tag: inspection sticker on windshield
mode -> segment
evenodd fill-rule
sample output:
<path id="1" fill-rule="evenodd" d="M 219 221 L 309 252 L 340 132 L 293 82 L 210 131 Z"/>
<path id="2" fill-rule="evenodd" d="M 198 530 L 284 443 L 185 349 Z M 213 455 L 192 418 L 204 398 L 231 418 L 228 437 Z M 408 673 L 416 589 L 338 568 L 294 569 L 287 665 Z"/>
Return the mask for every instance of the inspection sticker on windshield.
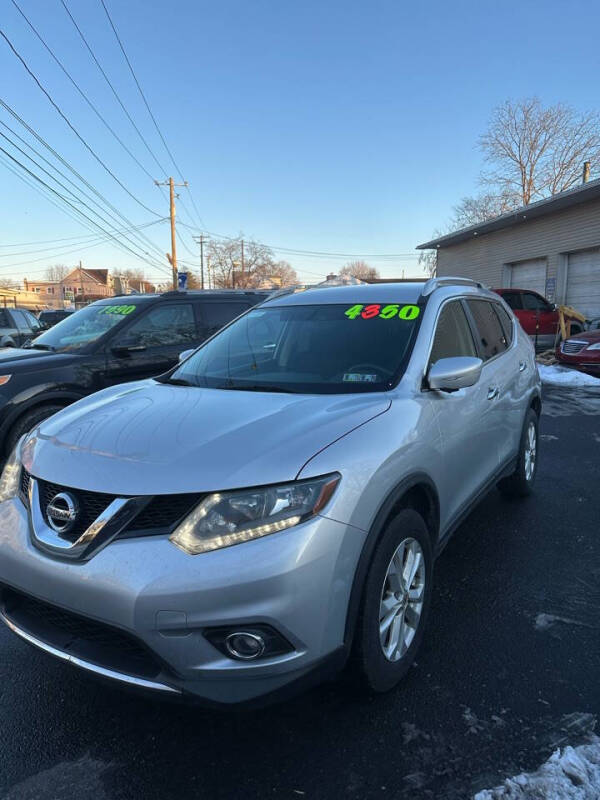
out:
<path id="1" fill-rule="evenodd" d="M 359 382 L 376 383 L 378 380 L 378 375 L 373 374 L 349 373 L 343 374 L 343 382 Z"/>
<path id="2" fill-rule="evenodd" d="M 396 317 L 399 319 L 409 321 L 415 320 L 420 315 L 420 310 L 419 306 L 413 305 L 385 304 L 370 304 L 368 305 L 356 304 L 346 310 L 344 314 L 350 319 L 360 318 L 365 319 L 379 318 L 386 319 L 392 319 Z"/>
<path id="3" fill-rule="evenodd" d="M 135 311 L 136 307 L 135 305 L 112 305 L 104 308 L 100 313 L 109 314 L 127 315 Z"/>

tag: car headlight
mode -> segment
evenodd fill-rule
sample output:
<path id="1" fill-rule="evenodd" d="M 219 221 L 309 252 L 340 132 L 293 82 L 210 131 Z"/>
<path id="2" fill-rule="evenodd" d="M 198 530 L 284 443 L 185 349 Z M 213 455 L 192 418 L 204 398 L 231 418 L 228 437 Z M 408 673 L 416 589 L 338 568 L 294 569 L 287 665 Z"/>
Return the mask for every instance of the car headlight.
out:
<path id="1" fill-rule="evenodd" d="M 593 350 L 600 350 L 600 342 L 595 343 L 590 345 L 586 348 L 588 351 Z"/>
<path id="2" fill-rule="evenodd" d="M 199 554 L 234 545 L 290 528 L 319 513 L 326 505 L 339 483 L 340 475 L 336 473 L 310 480 L 246 490 L 210 494 L 187 516 L 169 538 L 173 543 L 189 554 Z"/>
<path id="3" fill-rule="evenodd" d="M 0 502 L 4 502 L 18 495 L 21 467 L 20 451 L 22 440 L 17 445 L 6 462 L 0 478 Z"/>

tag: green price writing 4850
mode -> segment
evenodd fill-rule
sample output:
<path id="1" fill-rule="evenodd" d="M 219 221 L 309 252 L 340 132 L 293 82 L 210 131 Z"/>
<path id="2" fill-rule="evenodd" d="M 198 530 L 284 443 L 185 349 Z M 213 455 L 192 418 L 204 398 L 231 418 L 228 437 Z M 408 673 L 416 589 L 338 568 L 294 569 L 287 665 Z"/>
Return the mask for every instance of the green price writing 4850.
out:
<path id="1" fill-rule="evenodd" d="M 355 319 L 359 317 L 363 319 L 379 318 L 386 319 L 391 319 L 396 318 L 409 321 L 415 320 L 420 314 L 420 310 L 419 306 L 413 305 L 407 305 L 401 306 L 398 304 L 371 304 L 367 305 L 357 304 L 347 309 L 344 313 L 350 319 Z"/>

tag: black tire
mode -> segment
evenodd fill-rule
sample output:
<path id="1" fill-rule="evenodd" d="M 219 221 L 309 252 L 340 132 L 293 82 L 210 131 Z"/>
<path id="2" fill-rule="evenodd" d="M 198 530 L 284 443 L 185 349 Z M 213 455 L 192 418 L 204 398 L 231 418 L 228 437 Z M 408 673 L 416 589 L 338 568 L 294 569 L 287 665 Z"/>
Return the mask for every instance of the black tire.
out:
<path id="1" fill-rule="evenodd" d="M 420 646 L 430 605 L 433 568 L 433 556 L 430 534 L 422 517 L 413 509 L 404 509 L 388 524 L 375 549 L 365 583 L 354 641 L 353 663 L 357 674 L 363 685 L 376 692 L 387 692 L 398 683 L 410 667 Z M 392 558 L 403 541 L 414 538 L 420 547 L 423 558 L 424 581 L 421 611 L 412 640 L 405 653 L 396 661 L 389 660 L 385 655 L 380 635 L 380 616 L 382 599 L 386 585 L 386 577 Z"/>
<path id="2" fill-rule="evenodd" d="M 5 441 L 5 450 L 6 454 L 10 454 L 21 437 L 32 430 L 37 424 L 64 408 L 64 405 L 52 404 L 48 404 L 34 408 L 27 412 L 17 419 L 8 432 Z"/>
<path id="3" fill-rule="evenodd" d="M 539 437 L 538 433 L 539 421 L 538 417 L 533 409 L 529 409 L 525 419 L 521 437 L 517 465 L 513 474 L 499 481 L 498 488 L 501 493 L 508 497 L 525 497 L 532 493 L 537 473 L 539 445 Z M 533 469 L 528 475 L 527 464 L 528 439 L 532 428 L 535 433 L 535 450 L 533 462 Z"/>

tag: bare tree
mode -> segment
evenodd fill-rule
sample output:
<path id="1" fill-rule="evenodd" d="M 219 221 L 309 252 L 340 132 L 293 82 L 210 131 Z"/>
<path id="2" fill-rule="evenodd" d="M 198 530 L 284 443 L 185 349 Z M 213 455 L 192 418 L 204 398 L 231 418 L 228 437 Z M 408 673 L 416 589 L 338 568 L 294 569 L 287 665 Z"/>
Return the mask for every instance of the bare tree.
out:
<path id="1" fill-rule="evenodd" d="M 285 261 L 276 262 L 271 249 L 262 243 L 252 240 L 244 239 L 244 255 L 242 261 L 242 237 L 220 241 L 212 240 L 208 243 L 207 254 L 210 258 L 211 269 L 215 288 L 255 288 L 270 282 L 276 285 L 289 285 L 297 282 L 297 276 L 292 267 Z"/>
<path id="2" fill-rule="evenodd" d="M 450 223 L 449 230 L 455 230 L 482 222 L 517 208 L 520 204 L 518 198 L 514 195 L 507 194 L 497 195 L 489 193 L 484 193 L 476 196 L 464 197 L 453 209 L 453 215 Z"/>
<path id="3" fill-rule="evenodd" d="M 349 262 L 342 267 L 339 272 L 340 275 L 348 275 L 364 281 L 375 279 L 380 277 L 379 271 L 363 260 L 355 260 Z"/>
<path id="4" fill-rule="evenodd" d="M 54 282 L 58 283 L 64 280 L 71 270 L 67 266 L 63 264 L 55 264 L 55 265 L 48 267 L 45 274 L 47 281 Z"/>
<path id="5" fill-rule="evenodd" d="M 566 190 L 580 181 L 583 161 L 590 160 L 592 170 L 600 169 L 600 114 L 596 112 L 579 113 L 569 106 L 562 103 L 546 107 L 535 97 L 514 102 L 507 101 L 493 111 L 488 130 L 480 138 L 480 146 L 491 169 L 482 173 L 481 182 L 490 187 L 493 195 L 517 198 L 520 205 L 526 205 L 535 200 Z"/>

